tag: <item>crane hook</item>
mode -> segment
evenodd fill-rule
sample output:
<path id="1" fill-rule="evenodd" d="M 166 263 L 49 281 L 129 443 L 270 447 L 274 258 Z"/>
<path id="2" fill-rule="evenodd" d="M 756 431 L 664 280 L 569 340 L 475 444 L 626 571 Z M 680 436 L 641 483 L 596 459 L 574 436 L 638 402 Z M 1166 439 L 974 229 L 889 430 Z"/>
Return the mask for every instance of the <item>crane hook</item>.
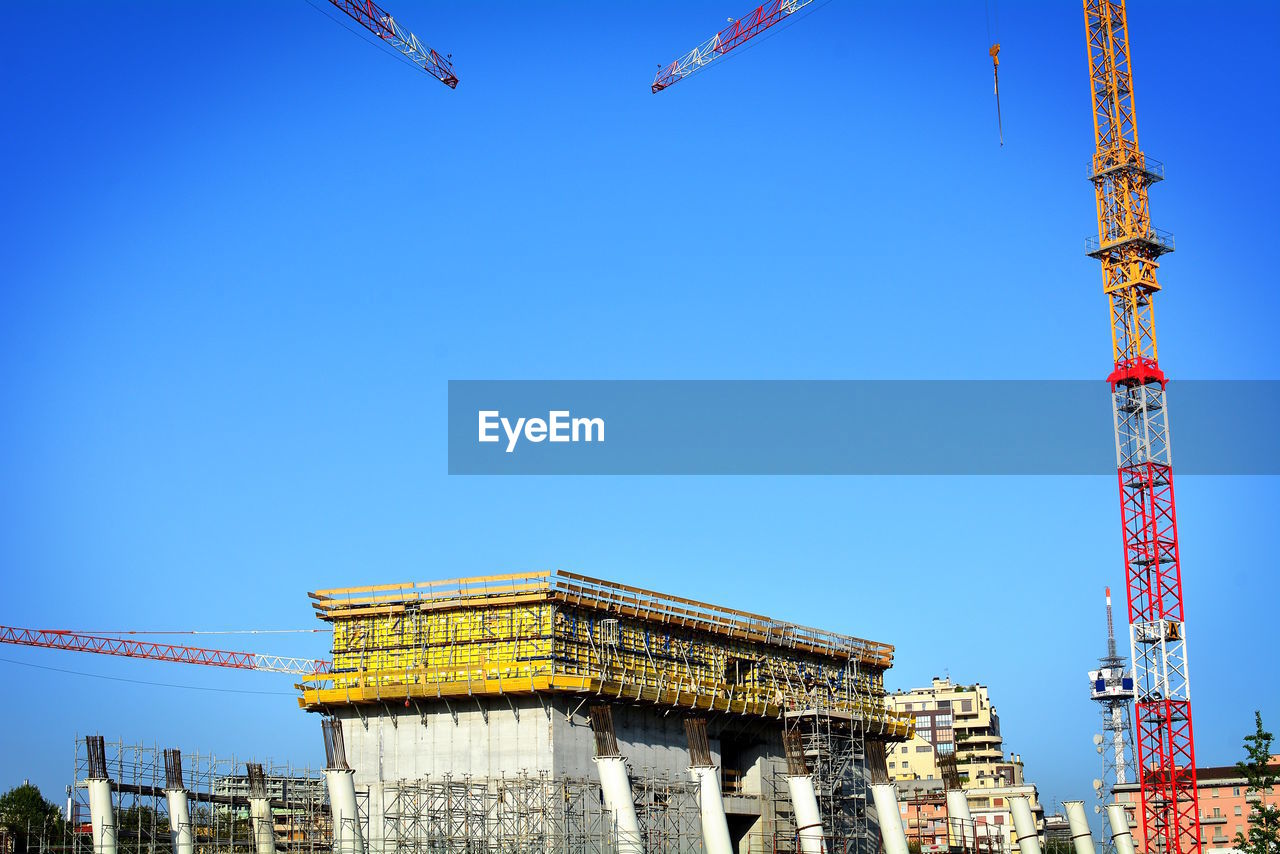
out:
<path id="1" fill-rule="evenodd" d="M 1000 43 L 995 43 L 988 50 L 993 62 L 994 90 L 997 108 L 998 127 L 1000 144 L 1003 148 L 1003 140 L 1002 119 L 999 94 L 999 78 L 998 74 Z"/>

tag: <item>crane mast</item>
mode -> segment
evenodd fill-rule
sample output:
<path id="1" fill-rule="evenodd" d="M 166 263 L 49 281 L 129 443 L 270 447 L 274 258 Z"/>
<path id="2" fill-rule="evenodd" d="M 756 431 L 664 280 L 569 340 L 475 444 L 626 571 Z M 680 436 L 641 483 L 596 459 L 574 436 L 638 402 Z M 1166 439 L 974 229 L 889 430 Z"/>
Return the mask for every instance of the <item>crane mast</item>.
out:
<path id="1" fill-rule="evenodd" d="M 1199 854 L 1200 834 L 1183 601 L 1164 375 L 1159 366 L 1153 306 L 1160 256 L 1174 249 L 1172 236 L 1151 226 L 1148 188 L 1164 177 L 1163 165 L 1143 155 L 1138 140 L 1125 0 L 1084 0 L 1084 7 L 1096 145 L 1089 175 L 1096 195 L 1098 236 L 1087 241 L 1088 254 L 1102 262 L 1103 286 L 1110 305 L 1114 367 L 1108 379 L 1111 389 L 1122 525 L 1131 656 L 1135 683 L 1137 775 L 1141 793 L 1138 820 L 1146 850 L 1172 854 Z"/>

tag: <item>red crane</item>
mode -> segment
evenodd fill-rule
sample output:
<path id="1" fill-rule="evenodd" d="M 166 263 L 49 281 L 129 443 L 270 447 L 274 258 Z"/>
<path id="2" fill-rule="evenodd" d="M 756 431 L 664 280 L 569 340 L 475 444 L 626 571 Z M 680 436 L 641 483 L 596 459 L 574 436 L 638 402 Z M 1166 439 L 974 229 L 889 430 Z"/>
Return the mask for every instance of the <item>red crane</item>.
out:
<path id="1" fill-rule="evenodd" d="M 60 630 L 45 630 L 0 626 L 0 643 L 75 651 L 180 663 L 308 676 L 329 672 L 332 664 L 328 661 L 270 655 L 248 652 L 220 650 L 132 640 L 100 635 L 85 634 Z"/>
<path id="2" fill-rule="evenodd" d="M 386 10 L 370 0 L 329 0 L 333 5 L 376 36 L 406 56 L 411 62 L 453 89 L 459 84 L 451 66 L 451 55 L 443 56 L 433 49 L 421 43 L 413 33 L 402 28 Z"/>
<path id="3" fill-rule="evenodd" d="M 758 7 L 746 16 L 735 21 L 705 42 L 658 71 L 651 86 L 651 92 L 656 93 L 690 75 L 720 56 L 743 44 L 805 6 L 809 5 L 814 0 L 773 0 Z"/>

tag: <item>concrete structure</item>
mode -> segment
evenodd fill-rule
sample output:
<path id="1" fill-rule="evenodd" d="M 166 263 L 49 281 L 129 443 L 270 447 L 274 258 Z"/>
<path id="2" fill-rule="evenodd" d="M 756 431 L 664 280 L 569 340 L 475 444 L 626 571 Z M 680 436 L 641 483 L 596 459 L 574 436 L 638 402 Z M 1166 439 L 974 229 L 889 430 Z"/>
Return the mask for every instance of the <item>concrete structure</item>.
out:
<path id="1" fill-rule="evenodd" d="M 725 812 L 719 771 L 716 767 L 708 765 L 691 768 L 691 774 L 699 786 L 699 803 L 701 811 L 704 849 L 709 854 L 733 854 L 734 849 L 728 829 L 727 816 Z"/>
<path id="2" fill-rule="evenodd" d="M 1010 799 L 1017 844 L 1021 854 L 1041 854 L 1042 849 L 1039 843 L 1039 834 L 1029 801 L 1026 797 L 1018 796 Z"/>
<path id="3" fill-rule="evenodd" d="M 117 854 L 118 836 L 112 793 L 112 783 L 108 777 L 104 739 L 100 736 L 90 736 L 85 739 L 87 758 L 87 787 L 94 854 Z"/>
<path id="4" fill-rule="evenodd" d="M 1233 851 L 1236 833 L 1248 835 L 1251 804 L 1259 797 L 1247 791 L 1248 783 L 1237 767 L 1231 766 L 1197 767 L 1196 772 L 1198 801 L 1200 809 L 1201 841 L 1204 854 Z M 1128 826 L 1133 834 L 1133 844 L 1140 853 L 1149 850 L 1135 813 L 1139 803 L 1139 787 L 1136 782 L 1114 786 L 1115 803 L 1125 811 Z M 1280 804 L 1280 784 L 1267 793 L 1268 804 Z M 1273 755 L 1270 764 L 1280 768 L 1280 755 Z M 1108 805 L 1109 815 L 1113 805 Z"/>
<path id="5" fill-rule="evenodd" d="M 1110 830 L 1112 843 L 1117 854 L 1135 854 L 1135 848 L 1129 822 L 1122 804 L 1114 803 L 1108 805 L 1106 810 L 1108 823 Z"/>
<path id="6" fill-rule="evenodd" d="M 568 573 L 538 573 L 432 583 L 315 592 L 317 614 L 334 628 L 334 672 L 303 681 L 302 707 L 331 715 L 341 729 L 356 791 L 368 800 L 370 848 L 414 848 L 420 828 L 425 844 L 447 830 L 418 817 L 408 827 L 409 804 L 431 799 L 436 783 L 464 780 L 478 818 L 473 831 L 491 841 L 542 809 L 539 798 L 570 806 L 544 832 L 596 834 L 626 812 L 618 798 L 602 814 L 598 797 L 574 798 L 612 773 L 629 778 L 647 851 L 701 850 L 710 781 L 690 778 L 691 767 L 717 767 L 726 825 L 734 851 L 791 850 L 810 805 L 793 802 L 782 735 L 794 733 L 815 788 L 821 831 L 870 854 L 879 844 L 867 822 L 865 742 L 900 740 L 910 735 L 909 720 L 885 706 L 882 675 L 892 662 L 892 646 Z M 706 761 L 695 762 L 684 723 L 692 715 L 706 717 Z M 607 705 L 617 749 L 598 751 L 595 708 Z M 609 772 L 592 759 L 616 755 Z"/>
<path id="7" fill-rule="evenodd" d="M 1076 854 L 1095 854 L 1094 840 L 1083 801 L 1065 801 L 1064 805 L 1072 843 Z"/>
<path id="8" fill-rule="evenodd" d="M 908 854 L 908 842 L 902 825 L 896 789 L 892 783 L 874 784 L 871 788 L 876 809 L 880 823 L 883 848 L 886 854 Z"/>

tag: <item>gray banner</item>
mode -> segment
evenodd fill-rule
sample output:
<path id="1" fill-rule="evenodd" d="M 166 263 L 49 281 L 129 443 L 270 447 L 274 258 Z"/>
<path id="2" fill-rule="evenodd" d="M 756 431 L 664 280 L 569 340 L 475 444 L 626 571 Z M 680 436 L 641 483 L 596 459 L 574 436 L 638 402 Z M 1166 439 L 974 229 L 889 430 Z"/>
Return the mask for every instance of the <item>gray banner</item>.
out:
<path id="1" fill-rule="evenodd" d="M 1097 381 L 450 381 L 448 392 L 448 465 L 450 474 L 671 475 L 675 474 L 1010 475 L 1114 475 L 1116 465 L 1109 388 Z M 1179 474 L 1280 475 L 1280 447 L 1274 429 L 1280 410 L 1280 381 L 1181 381 L 1168 385 L 1174 468 Z"/>

